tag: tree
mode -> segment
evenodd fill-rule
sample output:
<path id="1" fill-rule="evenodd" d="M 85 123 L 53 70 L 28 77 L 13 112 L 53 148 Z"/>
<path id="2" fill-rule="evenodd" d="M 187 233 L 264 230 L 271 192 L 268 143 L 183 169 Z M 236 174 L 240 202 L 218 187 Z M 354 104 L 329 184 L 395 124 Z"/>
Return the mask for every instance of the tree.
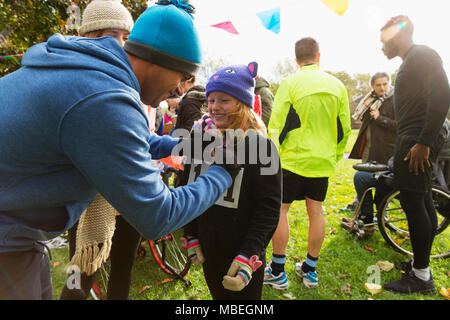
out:
<path id="1" fill-rule="evenodd" d="M 12 59 L 6 60 L 4 59 L 0 60 L 0 75 L 2 76 L 14 71 L 20 67 L 21 56 L 29 47 L 40 42 L 46 41 L 52 34 L 56 33 L 76 35 L 76 27 L 80 20 L 80 14 L 89 2 L 89 0 L 39 0 L 35 1 L 27 0 L 6 0 L 0 2 L 0 36 L 0 56 L 11 56 L 15 55 L 16 63 Z M 127 7 L 132 15 L 134 20 L 147 8 L 147 0 L 122 0 L 123 5 Z"/>
<path id="2" fill-rule="evenodd" d="M 222 56 L 217 56 L 207 52 L 204 55 L 202 64 L 200 69 L 197 74 L 196 79 L 197 77 L 196 83 L 202 85 L 206 85 L 210 77 L 219 69 L 225 66 L 233 64 L 230 61 Z"/>
<path id="3" fill-rule="evenodd" d="M 299 70 L 299 66 L 297 64 L 294 59 L 288 58 L 287 57 L 283 60 L 279 61 L 273 69 L 273 73 L 271 79 L 270 77 L 270 82 L 279 83 L 287 76 L 296 72 Z"/>

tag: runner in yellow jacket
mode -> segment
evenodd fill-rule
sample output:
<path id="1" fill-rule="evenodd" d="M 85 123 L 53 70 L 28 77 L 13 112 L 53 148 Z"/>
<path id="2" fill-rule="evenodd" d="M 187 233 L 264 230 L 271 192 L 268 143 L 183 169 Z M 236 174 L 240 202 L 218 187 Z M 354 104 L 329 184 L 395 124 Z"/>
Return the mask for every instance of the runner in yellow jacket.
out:
<path id="1" fill-rule="evenodd" d="M 336 162 L 342 159 L 345 147 L 351 130 L 350 123 L 350 114 L 346 88 L 340 81 L 331 75 L 320 70 L 317 64 L 301 66 L 300 71 L 287 77 L 281 82 L 276 95 L 268 129 L 270 138 L 278 145 L 283 168 L 299 175 L 307 177 L 328 177 L 334 173 Z"/>
<path id="2" fill-rule="evenodd" d="M 276 231 L 272 239 L 273 249 L 273 258 L 266 270 L 265 283 L 277 289 L 287 289 L 288 283 L 284 267 L 286 259 L 285 253 L 289 238 L 289 225 L 287 213 L 292 202 L 296 200 L 306 200 L 306 206 L 309 218 L 308 254 L 303 264 L 296 264 L 295 270 L 297 275 L 303 278 L 303 283 L 308 287 L 317 287 L 318 280 L 315 268 L 325 233 L 325 224 L 322 211 L 322 203 L 325 199 L 328 186 L 328 177 L 334 174 L 336 163 L 343 157 L 344 149 L 351 131 L 350 122 L 350 115 L 347 91 L 342 82 L 319 68 L 320 54 L 317 41 L 311 38 L 304 38 L 296 42 L 295 47 L 297 62 L 300 67 L 298 72 L 289 76 L 282 81 L 276 93 L 268 129 L 269 136 L 278 147 L 283 171 L 283 196 L 280 220 Z"/>

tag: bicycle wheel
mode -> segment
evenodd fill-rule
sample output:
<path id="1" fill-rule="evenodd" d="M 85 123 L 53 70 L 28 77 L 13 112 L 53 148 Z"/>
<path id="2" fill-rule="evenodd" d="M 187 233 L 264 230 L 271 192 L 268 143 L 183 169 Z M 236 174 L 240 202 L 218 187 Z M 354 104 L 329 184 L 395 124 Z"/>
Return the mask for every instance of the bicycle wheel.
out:
<path id="1" fill-rule="evenodd" d="M 108 260 L 102 264 L 102 265 L 97 271 L 95 276 L 95 280 L 92 287 L 90 291 L 91 295 L 94 300 L 107 300 L 107 291 L 109 279 L 111 268 L 111 263 L 108 257 Z M 145 258 L 147 252 L 146 251 L 144 246 L 146 243 L 146 241 L 142 241 L 138 247 L 136 254 L 136 258 Z"/>
<path id="2" fill-rule="evenodd" d="M 407 217 L 401 206 L 399 198 L 399 191 L 392 191 L 383 200 L 377 214 L 377 221 L 380 232 L 387 243 L 397 251 L 404 254 L 413 255 L 410 239 Z M 437 233 L 432 245 L 431 258 L 446 258 L 450 256 L 449 244 L 450 242 L 450 229 L 447 228 L 449 224 L 448 211 L 450 207 L 450 195 L 444 191 L 433 187 L 432 192 L 433 199 L 437 214 L 438 222 Z"/>
<path id="3" fill-rule="evenodd" d="M 109 278 L 111 267 L 109 258 L 107 261 L 103 263 L 101 267 L 97 270 L 94 283 L 90 291 L 91 295 L 94 300 L 106 300 L 107 298 L 107 291 L 109 279 Z"/>
<path id="4" fill-rule="evenodd" d="M 191 263 L 190 259 L 188 258 L 186 250 L 182 248 L 181 237 L 181 231 L 176 231 L 176 232 L 165 236 L 155 241 L 149 240 L 149 244 L 154 258 L 161 269 L 168 274 L 174 275 L 173 271 L 177 274 L 182 277 L 188 273 Z"/>

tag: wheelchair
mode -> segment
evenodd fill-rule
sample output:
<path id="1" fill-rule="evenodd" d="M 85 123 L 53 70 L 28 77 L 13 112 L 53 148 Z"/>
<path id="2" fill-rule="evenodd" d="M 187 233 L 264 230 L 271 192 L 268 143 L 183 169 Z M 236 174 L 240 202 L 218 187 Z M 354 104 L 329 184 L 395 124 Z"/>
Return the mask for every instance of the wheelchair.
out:
<path id="1" fill-rule="evenodd" d="M 364 238 L 367 234 L 367 230 L 371 228 L 377 228 L 386 242 L 395 250 L 401 253 L 413 256 L 408 227 L 408 222 L 404 211 L 401 206 L 399 198 L 400 191 L 393 188 L 393 173 L 388 166 L 379 164 L 375 162 L 368 163 L 360 163 L 352 165 L 355 170 L 372 172 L 373 176 L 377 182 L 375 187 L 368 188 L 363 194 L 359 202 L 349 223 L 341 224 L 345 229 L 359 238 Z M 440 157 L 434 166 L 432 194 L 434 204 L 437 214 L 438 224 L 430 258 L 448 258 L 450 254 L 449 246 L 450 242 L 450 228 L 447 228 L 450 222 L 450 193 L 449 189 L 450 167 L 450 158 L 444 158 Z M 375 192 L 374 201 L 376 208 L 376 218 L 373 223 L 366 224 L 359 218 L 362 204 L 369 192 L 371 193 Z"/>

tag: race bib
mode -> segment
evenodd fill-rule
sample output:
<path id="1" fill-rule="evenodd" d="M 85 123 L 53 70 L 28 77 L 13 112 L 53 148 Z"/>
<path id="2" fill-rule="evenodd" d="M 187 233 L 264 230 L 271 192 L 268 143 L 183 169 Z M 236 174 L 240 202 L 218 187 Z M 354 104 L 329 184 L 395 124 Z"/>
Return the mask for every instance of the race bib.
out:
<path id="1" fill-rule="evenodd" d="M 221 196 L 215 204 L 221 206 L 229 208 L 234 208 L 232 209 L 238 208 L 239 199 L 242 183 L 244 168 L 241 168 L 237 174 L 232 178 L 232 184 Z M 207 171 L 210 165 L 202 163 L 204 164 L 192 164 L 190 167 L 189 177 L 188 180 L 188 184 L 194 182 L 199 176 Z"/>

